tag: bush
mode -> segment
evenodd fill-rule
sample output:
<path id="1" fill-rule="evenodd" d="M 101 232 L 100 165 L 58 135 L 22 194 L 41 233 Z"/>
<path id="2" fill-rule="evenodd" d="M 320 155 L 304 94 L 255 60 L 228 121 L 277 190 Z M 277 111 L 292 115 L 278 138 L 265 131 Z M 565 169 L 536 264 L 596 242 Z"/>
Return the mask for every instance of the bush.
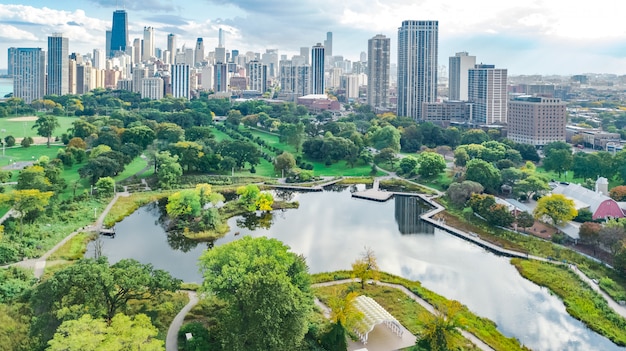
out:
<path id="1" fill-rule="evenodd" d="M 27 148 L 31 146 L 34 142 L 34 141 L 32 137 L 26 137 L 22 139 L 21 143 L 20 143 L 22 147 Z"/>
<path id="2" fill-rule="evenodd" d="M 7 147 L 11 147 L 15 146 L 16 142 L 15 138 L 11 135 L 9 135 L 4 138 L 4 142 L 5 141 Z"/>

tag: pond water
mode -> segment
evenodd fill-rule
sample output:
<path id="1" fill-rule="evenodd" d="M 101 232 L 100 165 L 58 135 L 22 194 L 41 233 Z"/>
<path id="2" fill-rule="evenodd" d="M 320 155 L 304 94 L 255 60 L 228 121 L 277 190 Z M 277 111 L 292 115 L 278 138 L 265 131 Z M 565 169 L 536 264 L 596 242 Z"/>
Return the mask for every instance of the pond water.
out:
<path id="1" fill-rule="evenodd" d="M 298 210 L 277 211 L 270 216 L 229 219 L 231 232 L 213 244 L 217 246 L 246 235 L 271 237 L 281 240 L 295 252 L 304 255 L 312 273 L 348 269 L 366 246 L 374 250 L 381 270 L 420 282 L 427 288 L 448 298 L 460 301 L 477 314 L 493 320 L 503 334 L 516 338 L 533 350 L 624 350 L 568 315 L 562 302 L 547 291 L 521 277 L 507 258 L 498 256 L 420 221 L 418 216 L 428 208 L 415 197 L 397 196 L 385 203 L 356 199 L 349 195 L 356 187 L 346 188 L 335 187 L 330 191 L 319 193 L 282 193 L 301 203 Z M 180 237 L 166 234 L 159 221 L 160 211 L 154 204 L 140 209 L 116 225 L 117 235 L 114 239 L 106 238 L 101 239 L 101 251 L 113 263 L 125 258 L 133 258 L 143 263 L 150 263 L 188 282 L 201 282 L 202 278 L 197 267 L 197 259 L 209 245 L 205 243 L 192 244 Z M 92 244 L 86 256 L 90 258 L 94 250 Z"/>

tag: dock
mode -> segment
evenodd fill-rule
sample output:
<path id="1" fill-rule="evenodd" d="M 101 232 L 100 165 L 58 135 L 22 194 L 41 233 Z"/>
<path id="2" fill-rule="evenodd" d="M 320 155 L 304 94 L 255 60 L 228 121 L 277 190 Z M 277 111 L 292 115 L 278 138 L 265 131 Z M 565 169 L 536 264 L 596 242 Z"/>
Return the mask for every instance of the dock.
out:
<path id="1" fill-rule="evenodd" d="M 295 191 L 314 192 L 320 192 L 324 190 L 323 187 L 331 185 L 336 183 L 342 180 L 342 177 L 337 179 L 333 179 L 329 181 L 314 185 L 310 186 L 306 186 L 292 185 L 283 184 L 267 185 L 270 187 L 280 190 L 291 190 Z"/>
<path id="2" fill-rule="evenodd" d="M 385 202 L 389 200 L 394 194 L 393 192 L 389 192 L 372 189 L 368 189 L 352 193 L 352 197 L 362 199 L 370 200 L 380 202 Z M 414 195 L 416 194 L 411 194 Z"/>
<path id="3" fill-rule="evenodd" d="M 100 235 L 109 236 L 113 238 L 115 237 L 116 233 L 115 227 L 111 227 L 113 228 L 102 228 L 98 231 Z"/>

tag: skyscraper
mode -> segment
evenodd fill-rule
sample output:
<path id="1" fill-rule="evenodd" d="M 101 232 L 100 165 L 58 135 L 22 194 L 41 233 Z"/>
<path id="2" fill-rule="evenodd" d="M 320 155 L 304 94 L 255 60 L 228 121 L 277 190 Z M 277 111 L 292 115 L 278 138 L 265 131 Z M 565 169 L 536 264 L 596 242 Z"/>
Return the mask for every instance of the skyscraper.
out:
<path id="1" fill-rule="evenodd" d="M 142 52 L 142 56 L 141 60 L 146 62 L 150 60 L 155 55 L 154 42 L 154 27 L 144 27 L 143 38 Z"/>
<path id="2" fill-rule="evenodd" d="M 367 67 L 368 83 L 367 81 L 368 90 L 367 94 L 368 104 L 373 107 L 386 107 L 388 103 L 389 77 L 390 71 L 390 39 L 381 34 L 379 34 L 368 40 L 368 51 L 369 63 Z"/>
<path id="3" fill-rule="evenodd" d="M 328 56 L 333 56 L 332 50 L 332 46 L 333 36 L 332 32 L 327 32 L 326 36 L 326 40 L 324 41 L 325 55 Z"/>
<path id="4" fill-rule="evenodd" d="M 57 95 L 59 96 L 68 94 L 69 90 L 69 55 L 68 51 L 69 47 L 69 43 L 68 38 L 64 38 L 61 33 L 56 33 L 52 36 L 48 37 L 48 63 L 47 94 L 50 95 Z"/>
<path id="5" fill-rule="evenodd" d="M 171 66 L 171 73 L 172 95 L 175 98 L 183 98 L 190 99 L 190 69 L 189 65 L 183 64 L 176 64 Z"/>
<path id="6" fill-rule="evenodd" d="M 218 47 L 223 48 L 225 47 L 225 34 L 222 28 L 219 28 L 218 35 Z"/>
<path id="7" fill-rule="evenodd" d="M 169 62 L 167 63 L 173 64 L 175 63 L 176 51 L 176 38 L 175 34 L 170 33 L 168 36 L 167 45 L 167 49 L 169 53 Z"/>
<path id="8" fill-rule="evenodd" d="M 109 58 L 114 57 L 117 52 L 126 52 L 127 47 L 128 43 L 128 25 L 127 14 L 125 10 L 116 10 L 113 14 L 112 24 L 111 37 L 109 52 Z"/>
<path id="9" fill-rule="evenodd" d="M 13 76 L 13 96 L 19 98 L 23 99 L 25 103 L 31 103 L 33 100 L 42 99 L 45 94 L 45 52 L 39 48 L 11 48 L 8 53 L 13 56 L 8 58 L 11 63 L 12 71 L 8 74 Z"/>
<path id="10" fill-rule="evenodd" d="M 449 58 L 449 100 L 459 100 L 468 101 L 468 70 L 474 68 L 476 61 L 476 56 L 471 56 L 466 52 L 460 52 Z"/>
<path id="11" fill-rule="evenodd" d="M 437 93 L 437 81 L 438 31 L 438 21 L 424 21 L 404 20 L 398 31 L 398 45 L 397 112 L 397 116 L 407 116 L 419 121 L 422 117 L 422 103 L 436 101 Z"/>
<path id="12" fill-rule="evenodd" d="M 325 47 L 320 44 L 322 43 L 318 43 L 312 47 L 311 56 L 312 67 L 311 72 L 311 94 L 324 94 L 325 91 L 324 86 L 324 75 L 325 69 L 324 65 L 325 59 Z"/>
<path id="13" fill-rule="evenodd" d="M 535 97 L 525 96 L 514 99 L 508 102 L 507 127 L 508 125 L 508 138 L 518 143 L 529 144 L 535 146 L 542 146 L 555 141 L 565 141 L 566 137 L 566 128 L 567 120 L 566 103 L 557 98 L 545 97 Z"/>
<path id="14" fill-rule="evenodd" d="M 247 72 L 249 89 L 258 91 L 263 94 L 267 89 L 267 85 L 268 69 L 267 65 L 261 62 L 257 61 L 252 61 L 248 63 L 248 67 Z"/>
<path id="15" fill-rule="evenodd" d="M 278 50 L 276 49 L 266 49 L 266 54 L 265 52 L 262 56 L 262 62 L 267 66 L 268 74 L 269 76 L 273 78 L 277 77 L 278 73 Z"/>
<path id="16" fill-rule="evenodd" d="M 310 58 L 310 56 L 308 47 L 301 47 L 300 50 L 300 56 L 302 56 L 304 58 L 305 62 L 303 63 L 308 64 L 310 63 L 309 56 Z"/>
<path id="17" fill-rule="evenodd" d="M 217 62 L 214 66 L 214 75 L 213 73 L 214 84 L 213 88 L 214 92 L 223 92 L 228 90 L 228 64 L 224 63 Z"/>
<path id="18" fill-rule="evenodd" d="M 494 65 L 489 65 L 479 64 L 468 71 L 468 101 L 474 103 L 474 111 L 473 113 L 474 123 L 490 125 L 497 124 L 506 124 L 507 120 L 508 99 L 507 88 L 507 69 L 496 69 Z"/>
<path id="19" fill-rule="evenodd" d="M 195 49 L 195 65 L 198 66 L 202 65 L 202 64 L 205 60 L 205 50 L 203 40 L 203 38 L 197 38 Z"/>

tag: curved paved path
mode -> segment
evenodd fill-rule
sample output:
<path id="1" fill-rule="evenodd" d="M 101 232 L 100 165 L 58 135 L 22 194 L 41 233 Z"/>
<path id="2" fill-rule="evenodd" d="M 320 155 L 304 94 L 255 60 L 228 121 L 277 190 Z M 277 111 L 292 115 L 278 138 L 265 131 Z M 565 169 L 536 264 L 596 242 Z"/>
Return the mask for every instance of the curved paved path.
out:
<path id="1" fill-rule="evenodd" d="M 383 286 L 395 288 L 401 290 L 406 295 L 418 303 L 432 314 L 436 313 L 436 309 L 426 301 L 405 287 L 401 285 L 376 281 L 376 284 Z M 486 351 L 496 351 L 485 343 L 475 335 L 462 329 L 457 328 L 461 335 L 470 341 L 479 348 Z M 343 279 L 345 280 L 340 280 L 321 283 L 313 284 L 312 287 L 316 287 L 331 286 L 361 281 L 358 279 Z M 316 304 L 321 307 L 325 314 L 329 312 L 328 308 L 318 300 L 316 300 Z M 367 281 L 371 283 L 373 281 Z"/>
<path id="2" fill-rule="evenodd" d="M 166 351 L 178 351 L 178 333 L 181 327 L 183 322 L 186 315 L 199 301 L 198 297 L 196 292 L 192 291 L 187 291 L 189 298 L 189 302 L 181 310 L 176 316 L 170 325 L 168 331 L 166 339 Z"/>

